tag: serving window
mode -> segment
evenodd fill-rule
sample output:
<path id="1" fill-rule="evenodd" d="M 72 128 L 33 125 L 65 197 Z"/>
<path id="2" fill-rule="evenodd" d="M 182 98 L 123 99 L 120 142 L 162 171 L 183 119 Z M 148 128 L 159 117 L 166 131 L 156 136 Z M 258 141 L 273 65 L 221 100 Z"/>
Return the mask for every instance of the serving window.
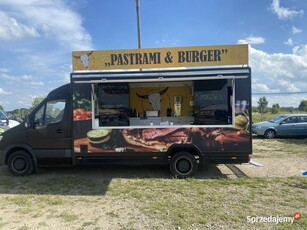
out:
<path id="1" fill-rule="evenodd" d="M 114 126 L 160 126 L 177 125 L 200 126 L 229 125 L 233 124 L 234 79 L 213 79 L 211 80 L 198 80 L 146 82 L 128 82 L 96 83 L 92 84 L 92 95 L 93 115 L 95 119 L 95 127 Z"/>

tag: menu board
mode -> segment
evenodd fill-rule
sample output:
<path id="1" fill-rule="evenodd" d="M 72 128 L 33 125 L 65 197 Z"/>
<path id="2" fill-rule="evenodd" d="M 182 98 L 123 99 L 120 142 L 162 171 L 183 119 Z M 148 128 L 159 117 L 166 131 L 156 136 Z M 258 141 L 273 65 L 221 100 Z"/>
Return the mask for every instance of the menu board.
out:
<path id="1" fill-rule="evenodd" d="M 223 79 L 224 80 L 212 80 L 200 81 L 195 84 L 195 96 L 194 94 L 195 102 L 195 123 L 199 125 L 216 124 L 227 124 L 228 115 L 229 101 L 228 97 L 229 97 L 228 89 L 227 80 Z"/>
<path id="2" fill-rule="evenodd" d="M 128 83 L 102 83 L 98 85 L 98 100 L 99 126 L 125 126 L 129 124 L 128 120 L 129 108 L 129 87 Z"/>
<path id="3" fill-rule="evenodd" d="M 98 85 L 98 94 L 99 108 L 102 109 L 113 109 L 124 108 L 129 109 L 129 87 L 128 83 L 113 83 L 103 84 L 103 83 Z"/>

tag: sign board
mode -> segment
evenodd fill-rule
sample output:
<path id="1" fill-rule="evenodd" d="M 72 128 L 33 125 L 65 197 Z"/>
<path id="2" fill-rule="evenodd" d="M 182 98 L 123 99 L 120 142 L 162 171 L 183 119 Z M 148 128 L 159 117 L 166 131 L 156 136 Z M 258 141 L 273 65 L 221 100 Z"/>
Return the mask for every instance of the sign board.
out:
<path id="1" fill-rule="evenodd" d="M 248 44 L 241 44 L 239 45 L 204 46 L 165 48 L 139 49 L 115 50 L 105 50 L 83 51 L 74 51 L 72 54 L 73 71 L 86 70 L 102 70 L 127 69 L 166 68 L 200 66 L 214 66 L 237 65 L 248 65 Z"/>

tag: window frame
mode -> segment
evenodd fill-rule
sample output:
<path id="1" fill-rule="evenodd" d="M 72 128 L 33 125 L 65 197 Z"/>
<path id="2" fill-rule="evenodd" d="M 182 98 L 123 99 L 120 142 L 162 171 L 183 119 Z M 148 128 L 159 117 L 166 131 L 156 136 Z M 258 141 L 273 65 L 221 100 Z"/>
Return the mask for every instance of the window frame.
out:
<path id="1" fill-rule="evenodd" d="M 63 121 L 64 115 L 67 105 L 67 100 L 65 99 L 56 99 L 54 100 L 46 101 L 38 108 L 37 109 L 33 115 L 33 123 L 34 127 L 40 127 L 47 126 L 51 124 L 55 124 L 60 122 Z M 45 117 L 49 114 L 47 114 L 47 110 L 48 104 L 52 103 L 53 102 L 64 102 L 64 107 L 58 115 L 62 112 L 64 112 L 63 113 L 60 120 L 54 120 L 57 118 L 51 116 L 53 120 L 54 121 L 48 122 L 47 123 L 47 118 Z M 40 124 L 38 120 L 41 118 L 39 118 L 35 119 L 39 111 L 43 110 L 42 113 L 42 123 Z"/>
<path id="2" fill-rule="evenodd" d="M 168 78 L 162 79 L 164 78 L 159 78 L 159 82 L 160 84 L 164 82 L 190 81 L 205 80 L 203 81 L 209 80 L 213 80 L 224 79 L 231 80 L 232 84 L 231 83 L 232 89 L 232 94 L 230 100 L 230 106 L 232 110 L 231 112 L 232 116 L 231 117 L 231 121 L 229 124 L 203 125 L 190 124 L 184 125 L 153 125 L 147 126 L 149 125 L 135 126 L 99 126 L 99 122 L 95 121 L 95 105 L 94 101 L 97 96 L 95 91 L 93 90 L 96 83 L 121 83 L 119 82 L 126 83 L 138 82 L 147 83 L 157 83 L 157 79 L 152 79 L 135 81 L 130 79 L 124 80 L 123 79 L 119 80 L 104 80 L 84 82 L 85 81 L 77 82 L 77 84 L 88 83 L 92 83 L 92 109 L 93 113 L 92 118 L 92 129 L 103 128 L 114 129 L 149 128 L 172 128 L 170 127 L 177 128 L 181 127 L 192 128 L 198 127 L 201 128 L 235 128 L 235 112 L 236 90 L 236 79 L 248 78 L 245 76 L 239 77 L 231 76 L 219 77 L 212 77 L 206 78 L 208 77 L 198 78 L 200 77 L 194 78 L 195 77 L 189 78 L 172 78 L 168 79 Z"/>

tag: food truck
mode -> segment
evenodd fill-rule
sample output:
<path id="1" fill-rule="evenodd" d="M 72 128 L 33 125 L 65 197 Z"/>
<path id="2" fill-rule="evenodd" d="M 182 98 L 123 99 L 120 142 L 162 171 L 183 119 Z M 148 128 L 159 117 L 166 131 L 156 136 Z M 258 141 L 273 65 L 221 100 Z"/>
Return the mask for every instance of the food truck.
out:
<path id="1" fill-rule="evenodd" d="M 248 45 L 226 45 L 219 46 L 184 47 L 153 49 L 79 51 L 72 52 L 73 69 L 70 83 L 53 90 L 28 116 L 24 123 L 5 132 L 0 137 L 0 163 L 6 164 L 13 175 L 22 176 L 37 172 L 40 167 L 109 164 L 150 164 L 169 165 L 173 177 L 186 178 L 194 175 L 199 168 L 209 163 L 220 164 L 234 164 L 247 163 L 252 152 L 251 125 L 251 70 L 248 66 Z"/>

